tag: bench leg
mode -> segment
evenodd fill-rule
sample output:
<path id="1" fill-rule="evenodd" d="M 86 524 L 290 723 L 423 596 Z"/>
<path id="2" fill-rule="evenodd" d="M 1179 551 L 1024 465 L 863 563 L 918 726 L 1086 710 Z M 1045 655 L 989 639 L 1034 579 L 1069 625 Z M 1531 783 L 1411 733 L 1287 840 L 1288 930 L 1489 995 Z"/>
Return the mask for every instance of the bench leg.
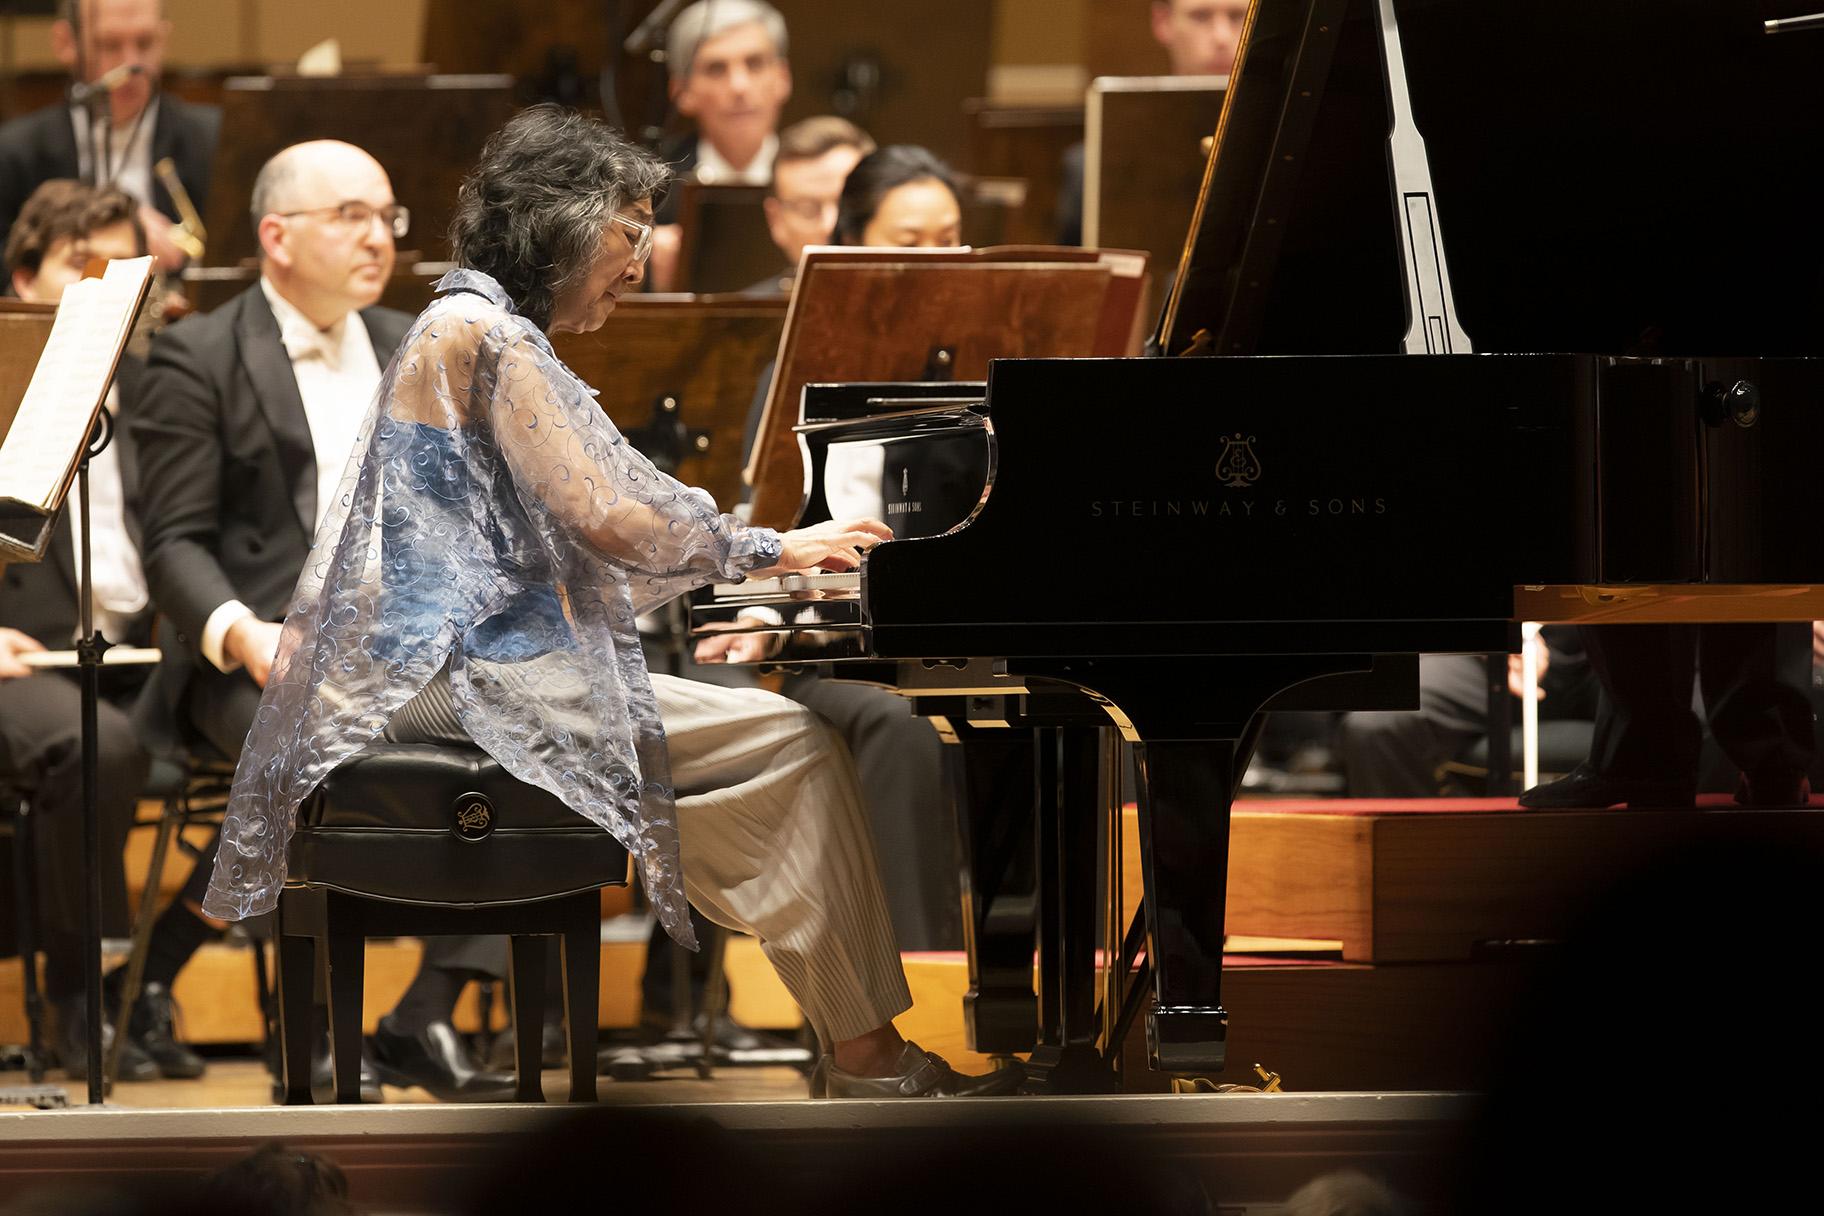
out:
<path id="1" fill-rule="evenodd" d="M 542 936 L 514 934 L 510 939 L 513 1028 L 516 1068 L 516 1102 L 543 1102 L 541 1056 L 544 996 L 546 944 Z"/>
<path id="2" fill-rule="evenodd" d="M 314 980 L 316 965 L 316 944 L 313 938 L 285 933 L 281 904 L 280 923 L 275 934 L 278 956 L 279 1031 L 281 1052 L 281 1076 L 285 1105 L 308 1105 L 314 1102 L 310 1087 Z"/>
<path id="3" fill-rule="evenodd" d="M 596 1102 L 600 949 L 599 898 L 592 890 L 586 898 L 577 901 L 576 910 L 565 917 L 566 928 L 563 940 L 563 972 L 571 1079 L 570 1102 Z"/>
<path id="4" fill-rule="evenodd" d="M 338 925 L 331 918 L 327 932 L 328 970 L 328 998 L 330 1017 L 330 1043 L 335 1085 L 335 1101 L 339 1104 L 359 1104 L 361 1100 L 359 1083 L 362 1042 L 365 937 L 361 932 Z"/>

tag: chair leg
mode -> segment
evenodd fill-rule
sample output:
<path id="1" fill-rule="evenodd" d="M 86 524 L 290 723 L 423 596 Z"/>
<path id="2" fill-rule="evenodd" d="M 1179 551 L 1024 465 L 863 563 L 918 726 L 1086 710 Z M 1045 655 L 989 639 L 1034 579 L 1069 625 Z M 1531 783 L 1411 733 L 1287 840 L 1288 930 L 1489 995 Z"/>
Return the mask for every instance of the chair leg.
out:
<path id="1" fill-rule="evenodd" d="M 43 1083 L 45 1076 L 44 999 L 38 983 L 36 928 L 38 913 L 36 882 L 35 832 L 29 800 L 21 798 L 17 802 L 14 836 L 17 950 L 21 961 L 28 1034 L 26 1062 L 29 1080 L 34 1084 Z"/>
<path id="2" fill-rule="evenodd" d="M 316 967 L 316 939 L 286 932 L 283 898 L 274 935 L 278 958 L 278 1026 L 281 1049 L 281 1075 L 285 1105 L 308 1105 L 314 1102 L 310 1086 L 314 982 Z"/>
<path id="3" fill-rule="evenodd" d="M 333 911 L 327 919 L 328 999 L 330 1018 L 330 1042 L 335 1084 L 335 1101 L 339 1104 L 359 1104 L 361 1100 L 359 1083 L 362 1037 L 365 937 L 359 928 L 338 924 Z"/>
<path id="4" fill-rule="evenodd" d="M 514 934 L 510 939 L 513 1028 L 516 1069 L 516 1102 L 543 1102 L 541 1054 L 544 996 L 546 944 L 543 936 Z"/>
<path id="5" fill-rule="evenodd" d="M 599 899 L 592 890 L 586 898 L 575 901 L 574 910 L 565 917 L 566 928 L 563 938 L 562 968 L 571 1078 L 570 1102 L 596 1102 L 600 947 Z"/>
<path id="6" fill-rule="evenodd" d="M 145 964 L 157 911 L 158 896 L 171 842 L 184 818 L 182 806 L 177 798 L 167 800 L 155 829 L 154 841 L 147 874 L 133 921 L 130 948 L 115 1018 L 115 1033 L 108 1055 L 106 1076 L 111 1079 L 117 1077 L 120 1058 L 126 1044 L 131 1017 L 142 987 Z"/>
<path id="7" fill-rule="evenodd" d="M 725 959 L 729 930 L 719 925 L 713 925 L 710 930 L 708 968 L 704 990 L 700 1042 L 701 1053 L 697 1066 L 698 1076 L 703 1079 L 710 1079 L 713 1074 L 713 1051 L 719 1024 L 725 1009 L 727 992 L 725 970 Z"/>

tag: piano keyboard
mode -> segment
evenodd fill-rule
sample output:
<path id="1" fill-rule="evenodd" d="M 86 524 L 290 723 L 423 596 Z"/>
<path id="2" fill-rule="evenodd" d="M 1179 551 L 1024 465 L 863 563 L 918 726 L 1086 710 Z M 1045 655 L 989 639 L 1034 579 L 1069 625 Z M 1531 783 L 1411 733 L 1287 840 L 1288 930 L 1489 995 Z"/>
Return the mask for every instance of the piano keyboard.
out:
<path id="1" fill-rule="evenodd" d="M 748 598 L 768 596 L 803 596 L 807 593 L 814 592 L 826 594 L 838 591 L 858 591 L 860 587 L 860 575 L 858 571 L 825 573 L 802 573 L 714 586 L 713 593 L 716 598 Z"/>

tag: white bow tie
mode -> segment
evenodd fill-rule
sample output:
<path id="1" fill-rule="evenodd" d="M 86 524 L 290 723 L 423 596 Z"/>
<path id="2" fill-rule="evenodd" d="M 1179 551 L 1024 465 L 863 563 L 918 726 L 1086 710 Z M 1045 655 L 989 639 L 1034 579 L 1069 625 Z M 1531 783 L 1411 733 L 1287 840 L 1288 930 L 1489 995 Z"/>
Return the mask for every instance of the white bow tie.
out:
<path id="1" fill-rule="evenodd" d="M 327 331 L 318 330 L 306 320 L 300 317 L 287 319 L 281 330 L 281 341 L 293 363 L 319 357 L 332 371 L 340 369 L 344 333 L 347 322 L 346 316 Z"/>

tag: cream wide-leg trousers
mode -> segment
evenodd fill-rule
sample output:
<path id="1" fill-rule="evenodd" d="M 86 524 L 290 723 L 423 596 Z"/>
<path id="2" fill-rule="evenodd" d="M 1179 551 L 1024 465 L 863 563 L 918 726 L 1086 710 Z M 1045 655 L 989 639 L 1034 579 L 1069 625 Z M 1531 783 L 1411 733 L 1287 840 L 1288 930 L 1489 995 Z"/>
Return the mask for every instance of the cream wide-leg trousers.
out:
<path id="1" fill-rule="evenodd" d="M 853 764 L 837 732 L 813 712 L 776 694 L 753 688 L 730 688 L 654 673 L 651 677 L 668 743 L 680 836 L 684 886 L 689 901 L 713 922 L 752 934 L 825 1046 L 881 1027 L 912 1004 L 899 958 Z M 468 736 L 454 713 L 446 670 L 396 714 L 384 737 L 393 742 L 468 742 Z"/>

